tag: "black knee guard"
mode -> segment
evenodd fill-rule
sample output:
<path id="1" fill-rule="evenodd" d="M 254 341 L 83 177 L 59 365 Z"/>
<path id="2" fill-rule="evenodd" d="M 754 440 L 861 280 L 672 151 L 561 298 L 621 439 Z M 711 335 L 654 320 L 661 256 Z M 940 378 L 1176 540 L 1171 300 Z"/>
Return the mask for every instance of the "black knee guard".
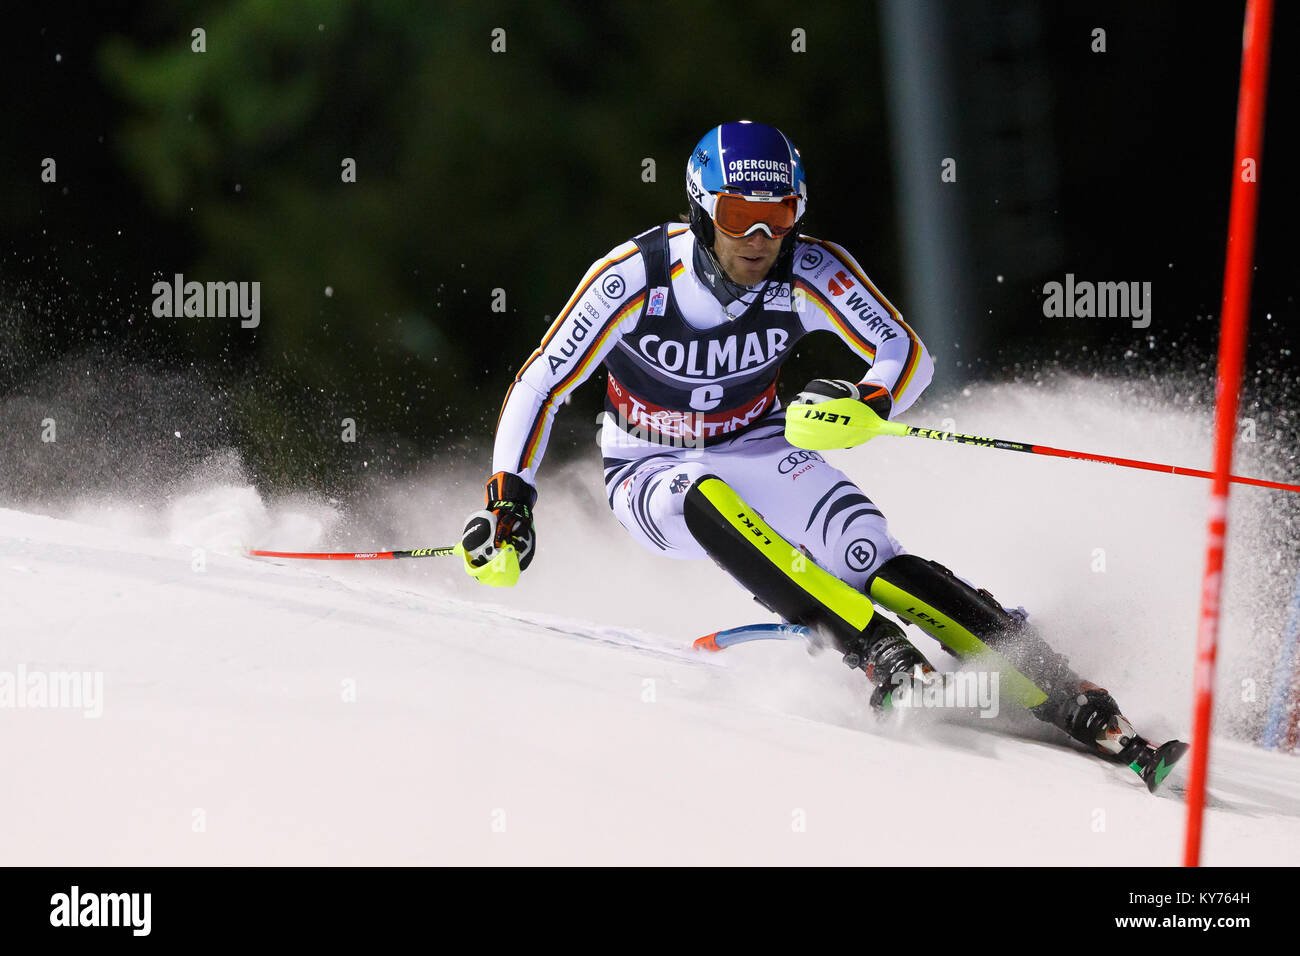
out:
<path id="1" fill-rule="evenodd" d="M 940 564 L 907 553 L 890 559 L 868 580 L 867 591 L 873 600 L 923 629 L 960 658 L 988 657 L 1009 677 L 1012 698 L 1045 719 L 1052 719 L 1047 712 L 1055 709 L 1053 701 L 1078 687 L 1078 677 L 1069 669 L 1067 659 L 1053 651 L 1023 618 L 1009 614 L 987 590 L 975 589 Z"/>

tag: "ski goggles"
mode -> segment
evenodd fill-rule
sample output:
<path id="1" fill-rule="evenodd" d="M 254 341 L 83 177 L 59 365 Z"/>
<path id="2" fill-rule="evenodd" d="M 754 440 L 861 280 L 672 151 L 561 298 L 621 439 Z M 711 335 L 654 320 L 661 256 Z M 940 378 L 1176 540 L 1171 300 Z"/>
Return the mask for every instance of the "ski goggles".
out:
<path id="1" fill-rule="evenodd" d="M 714 225 L 721 231 L 732 238 L 743 238 L 757 229 L 765 231 L 770 237 L 780 238 L 790 233 L 794 227 L 797 219 L 799 196 L 789 196 L 776 200 L 756 200 L 734 193 L 716 193 L 713 214 Z"/>

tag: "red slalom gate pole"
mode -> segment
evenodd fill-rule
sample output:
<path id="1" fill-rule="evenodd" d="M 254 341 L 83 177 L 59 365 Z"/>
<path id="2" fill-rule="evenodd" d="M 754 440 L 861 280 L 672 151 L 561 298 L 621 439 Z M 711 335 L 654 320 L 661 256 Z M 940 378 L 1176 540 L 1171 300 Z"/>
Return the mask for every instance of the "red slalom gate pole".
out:
<path id="1" fill-rule="evenodd" d="M 1236 133 L 1221 324 L 1215 427 L 1215 460 L 1209 508 L 1205 570 L 1203 578 L 1195 665 L 1192 760 L 1188 788 L 1184 866 L 1199 866 L 1223 574 L 1229 483 L 1245 348 L 1259 192 L 1258 171 L 1263 129 L 1273 0 L 1248 0 L 1245 15 Z"/>

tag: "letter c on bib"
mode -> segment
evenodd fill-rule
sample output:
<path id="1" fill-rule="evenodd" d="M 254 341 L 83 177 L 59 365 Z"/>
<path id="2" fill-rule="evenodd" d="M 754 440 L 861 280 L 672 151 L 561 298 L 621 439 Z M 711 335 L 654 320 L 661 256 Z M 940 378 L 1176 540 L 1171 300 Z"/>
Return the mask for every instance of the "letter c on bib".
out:
<path id="1" fill-rule="evenodd" d="M 691 408 L 698 411 L 708 411 L 717 407 L 721 402 L 724 390 L 723 386 L 719 384 L 710 384 L 697 387 L 691 392 L 690 404 Z"/>

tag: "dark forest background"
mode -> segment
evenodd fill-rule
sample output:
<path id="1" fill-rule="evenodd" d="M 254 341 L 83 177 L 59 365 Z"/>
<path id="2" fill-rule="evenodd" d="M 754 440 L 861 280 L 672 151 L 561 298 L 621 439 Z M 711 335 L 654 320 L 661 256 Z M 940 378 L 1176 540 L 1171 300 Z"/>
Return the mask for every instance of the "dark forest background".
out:
<path id="1" fill-rule="evenodd" d="M 237 447 L 252 475 L 266 485 L 346 489 L 358 475 L 395 474 L 429 458 L 482 460 L 505 388 L 589 264 L 618 242 L 685 211 L 684 164 L 694 142 L 715 123 L 745 117 L 780 125 L 801 147 L 811 188 L 807 232 L 844 243 L 910 320 L 938 359 L 937 389 L 1053 364 L 1082 371 L 1179 367 L 1201 372 L 1211 402 L 1244 4 L 1061 2 L 776 3 L 539 4 L 232 0 L 147 3 L 39 4 L 7 10 L 0 75 L 7 102 L 0 147 L 0 363 L 3 492 L 13 497 L 93 472 L 105 480 L 140 467 L 167 471 L 217 446 Z M 1297 336 L 1294 154 L 1296 9 L 1277 9 L 1249 363 L 1255 390 L 1289 378 Z M 1153 326 L 1138 331 L 1122 320 L 1044 319 L 1041 286 L 1070 272 L 1084 280 L 1153 282 Z M 189 279 L 262 283 L 261 326 L 251 331 L 232 319 L 155 319 L 152 285 L 177 273 Z M 903 183 L 917 169 L 944 226 L 960 245 L 964 283 L 908 254 L 916 213 L 902 207 Z M 803 347 L 782 378 L 787 393 L 815 375 L 855 375 L 851 358 L 830 339 Z M 550 452 L 558 458 L 585 444 L 602 386 L 584 386 Z M 60 456 L 30 454 L 47 414 L 60 420 Z M 908 151 L 912 123 L 933 124 L 945 145 L 935 153 Z M 927 314 L 911 301 L 930 285 L 961 296 Z M 341 418 L 357 420 L 357 443 L 339 442 Z M 940 183 L 940 162 L 957 159 L 958 182 Z M 57 160 L 57 182 L 41 181 L 44 158 Z M 343 159 L 356 159 L 357 182 L 341 181 Z M 206 53 L 192 52 L 192 29 L 205 30 Z M 1106 30 L 1106 53 L 1092 52 L 1094 28 Z M 494 289 L 505 290 L 507 311 L 492 311 Z M 807 52 L 793 51 L 793 30 L 803 30 Z M 505 30 L 505 53 L 492 50 L 495 29 Z"/>

